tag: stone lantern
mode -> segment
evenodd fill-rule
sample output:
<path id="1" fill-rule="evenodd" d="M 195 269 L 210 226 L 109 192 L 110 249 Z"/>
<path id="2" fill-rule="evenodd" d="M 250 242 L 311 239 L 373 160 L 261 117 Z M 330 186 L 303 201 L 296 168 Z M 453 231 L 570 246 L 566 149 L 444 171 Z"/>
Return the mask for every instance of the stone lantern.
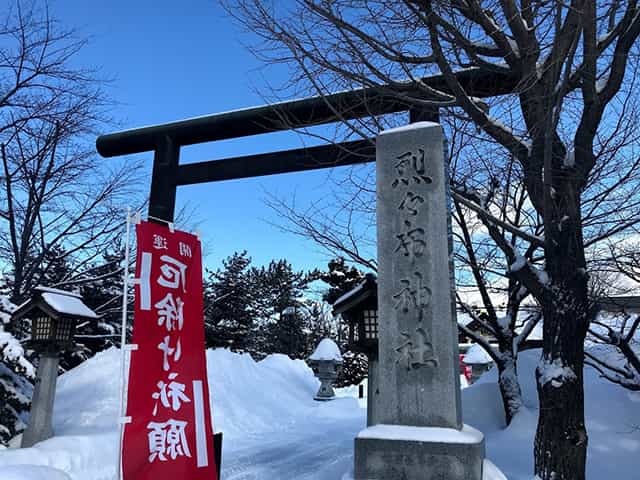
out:
<path id="1" fill-rule="evenodd" d="M 478 344 L 473 344 L 466 352 L 462 361 L 465 364 L 471 367 L 471 376 L 470 383 L 475 383 L 486 371 L 490 370 L 493 364 L 493 360 L 489 354 Z"/>
<path id="2" fill-rule="evenodd" d="M 342 364 L 342 357 L 338 347 L 335 342 L 325 337 L 318 345 L 313 353 L 309 358 L 307 362 L 312 369 L 317 378 L 321 381 L 321 386 L 313 399 L 320 401 L 334 400 L 335 394 L 333 388 L 333 383 L 336 379 L 340 371 Z"/>
<path id="3" fill-rule="evenodd" d="M 66 291 L 39 286 L 35 288 L 32 297 L 13 312 L 11 320 L 15 322 L 23 318 L 31 318 L 31 345 L 40 352 L 40 356 L 33 395 L 29 425 L 23 434 L 21 447 L 28 447 L 53 436 L 52 423 L 52 416 L 58 370 L 59 352 L 72 348 L 77 323 L 83 321 L 97 321 L 98 315 L 86 306 L 79 295 Z"/>
<path id="4" fill-rule="evenodd" d="M 353 351 L 367 354 L 369 356 L 377 356 L 378 344 L 378 321 L 377 288 L 375 276 L 367 273 L 364 280 L 353 289 L 336 300 L 333 305 L 333 315 L 341 314 L 343 319 L 348 322 L 349 348 Z"/>
<path id="5" fill-rule="evenodd" d="M 378 386 L 378 338 L 379 328 L 377 286 L 376 277 L 372 274 L 367 274 L 362 282 L 336 300 L 333 305 L 333 315 L 341 315 L 348 325 L 349 345 L 350 350 L 366 354 L 368 358 L 367 425 L 376 425 L 377 404 L 376 400 L 379 393 Z"/>

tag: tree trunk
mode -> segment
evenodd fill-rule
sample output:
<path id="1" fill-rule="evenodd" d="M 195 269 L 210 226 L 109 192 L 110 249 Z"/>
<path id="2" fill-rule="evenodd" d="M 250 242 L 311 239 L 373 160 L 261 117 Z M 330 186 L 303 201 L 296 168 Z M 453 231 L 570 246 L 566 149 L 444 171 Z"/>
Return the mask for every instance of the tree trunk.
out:
<path id="1" fill-rule="evenodd" d="M 508 426 L 522 407 L 522 399 L 521 390 L 517 375 L 517 359 L 512 352 L 500 352 L 501 361 L 496 364 L 498 371 L 498 381 L 505 414 L 505 421 Z"/>
<path id="2" fill-rule="evenodd" d="M 590 309 L 582 234 L 579 196 L 565 184 L 565 192 L 560 192 L 560 187 L 556 187 L 557 197 L 563 201 L 553 203 L 550 221 L 545 218 L 545 230 L 547 237 L 547 245 L 545 249 L 547 270 L 551 280 L 546 294 L 541 300 L 544 333 L 542 357 L 536 372 L 537 386 L 540 408 L 534 449 L 535 457 L 535 473 L 543 480 L 584 480 L 587 443 L 588 439 L 585 426 L 583 381 L 584 341 L 588 326 Z"/>

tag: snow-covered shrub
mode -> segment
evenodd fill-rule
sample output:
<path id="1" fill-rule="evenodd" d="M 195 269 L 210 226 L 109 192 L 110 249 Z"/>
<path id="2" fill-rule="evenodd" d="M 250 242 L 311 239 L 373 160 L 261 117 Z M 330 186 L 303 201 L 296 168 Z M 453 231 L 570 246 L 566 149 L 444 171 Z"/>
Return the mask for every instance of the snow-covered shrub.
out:
<path id="1" fill-rule="evenodd" d="M 32 382 L 35 376 L 34 366 L 25 358 L 25 353 L 20 343 L 6 328 L 9 322 L 11 312 L 17 308 L 5 297 L 0 295 L 0 445 L 6 445 L 11 438 L 22 431 L 25 426 L 24 420 L 29 408 L 32 391 Z"/>

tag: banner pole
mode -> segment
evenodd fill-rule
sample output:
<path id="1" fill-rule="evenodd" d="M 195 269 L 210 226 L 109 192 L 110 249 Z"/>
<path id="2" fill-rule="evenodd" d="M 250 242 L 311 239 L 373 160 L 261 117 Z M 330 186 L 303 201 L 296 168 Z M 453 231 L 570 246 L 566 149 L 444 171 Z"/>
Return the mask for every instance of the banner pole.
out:
<path id="1" fill-rule="evenodd" d="M 131 208 L 127 206 L 126 224 L 124 262 L 123 285 L 122 315 L 121 334 L 121 372 L 120 385 L 119 416 L 118 420 L 119 428 L 119 437 L 116 469 L 117 473 L 117 479 L 121 480 L 123 475 L 122 468 L 122 453 L 124 426 L 125 424 L 123 420 L 126 412 L 124 410 L 125 406 L 125 398 L 126 352 L 126 338 L 127 318 L 128 296 L 129 258 L 130 227 L 131 219 Z"/>

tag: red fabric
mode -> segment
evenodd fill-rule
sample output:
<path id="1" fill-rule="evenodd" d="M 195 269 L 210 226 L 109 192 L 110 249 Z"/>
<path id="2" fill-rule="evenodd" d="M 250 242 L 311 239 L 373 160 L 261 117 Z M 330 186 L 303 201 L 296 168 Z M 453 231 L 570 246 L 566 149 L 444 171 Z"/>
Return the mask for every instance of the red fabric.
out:
<path id="1" fill-rule="evenodd" d="M 213 447 L 213 432 L 209 402 L 204 336 L 201 247 L 198 238 L 186 232 L 171 231 L 164 225 L 143 222 L 137 226 L 137 252 L 133 340 L 139 347 L 131 353 L 126 413 L 133 421 L 125 425 L 122 458 L 123 478 L 127 480 L 200 479 L 213 480 L 217 478 Z"/>
<path id="2" fill-rule="evenodd" d="M 459 360 L 460 374 L 463 374 L 467 380 L 468 381 L 470 381 L 472 377 L 472 368 L 464 363 L 464 359 L 465 355 L 463 354 L 459 354 Z"/>

